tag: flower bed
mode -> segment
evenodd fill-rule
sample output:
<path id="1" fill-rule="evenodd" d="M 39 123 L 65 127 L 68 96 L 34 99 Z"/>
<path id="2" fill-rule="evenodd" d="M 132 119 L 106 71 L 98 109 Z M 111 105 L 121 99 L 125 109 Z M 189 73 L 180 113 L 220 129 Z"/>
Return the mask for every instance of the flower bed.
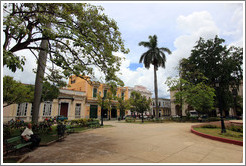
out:
<path id="1" fill-rule="evenodd" d="M 216 124 L 218 128 L 219 126 L 219 124 L 214 123 L 212 124 L 203 124 L 195 125 L 191 126 L 191 132 L 197 135 L 207 138 L 214 140 L 220 141 L 222 142 L 234 144 L 238 145 L 243 146 L 243 141 L 236 140 L 232 139 L 225 138 L 211 135 L 200 132 L 195 130 L 194 128 L 202 128 L 202 126 L 209 125 L 211 126 L 210 128 L 211 130 L 215 128 L 213 127 L 211 127 L 215 125 L 216 127 Z M 226 126 L 229 127 L 229 126 L 228 122 Z"/>

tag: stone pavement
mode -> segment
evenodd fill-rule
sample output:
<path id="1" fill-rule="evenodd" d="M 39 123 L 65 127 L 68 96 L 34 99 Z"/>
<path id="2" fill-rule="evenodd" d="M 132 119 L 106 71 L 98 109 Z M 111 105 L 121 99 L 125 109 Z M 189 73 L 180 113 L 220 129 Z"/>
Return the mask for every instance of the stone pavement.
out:
<path id="1" fill-rule="evenodd" d="M 67 136 L 64 141 L 55 143 L 46 147 L 40 147 L 27 155 L 31 156 L 24 162 L 29 163 L 243 163 L 243 147 L 237 145 L 229 144 L 212 140 L 198 136 L 190 132 L 190 126 L 197 123 L 175 123 L 137 124 L 133 124 L 114 121 L 107 121 L 103 124 L 115 126 L 95 129 L 81 133 L 75 133 Z"/>

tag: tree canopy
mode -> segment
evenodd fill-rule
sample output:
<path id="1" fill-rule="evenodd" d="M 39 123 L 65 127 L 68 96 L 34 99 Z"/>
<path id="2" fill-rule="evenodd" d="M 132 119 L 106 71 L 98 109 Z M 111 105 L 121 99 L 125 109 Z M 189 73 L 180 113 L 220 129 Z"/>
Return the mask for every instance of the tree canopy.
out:
<path id="1" fill-rule="evenodd" d="M 194 84 L 188 81 L 181 78 L 173 78 L 169 77 L 166 82 L 166 83 L 169 87 L 171 91 L 175 91 L 174 98 L 175 96 L 175 103 L 180 105 L 181 107 L 185 103 L 192 107 L 194 109 L 200 114 L 207 114 L 214 108 L 214 104 L 215 90 L 209 86 L 205 84 L 205 79 L 204 81 L 197 84 Z"/>
<path id="2" fill-rule="evenodd" d="M 240 85 L 243 78 L 243 49 L 239 47 L 231 46 L 229 47 L 223 44 L 226 41 L 217 36 L 216 35 L 214 39 L 210 39 L 206 41 L 202 38 L 199 39 L 194 47 L 191 52 L 191 56 L 186 59 L 183 59 L 180 64 L 180 76 L 184 79 L 195 84 L 202 82 L 202 80 L 197 77 L 199 73 L 207 78 L 206 85 L 212 87 L 216 90 L 215 95 L 216 93 L 216 104 L 219 108 L 228 113 L 229 108 L 233 100 L 232 97 L 232 93 L 231 89 L 236 88 L 238 89 Z"/>
<path id="3" fill-rule="evenodd" d="M 103 8 L 99 6 L 95 6 L 85 3 L 4 3 L 3 32 L 4 32 L 3 55 L 3 65 L 8 67 L 12 71 L 14 72 L 18 69 L 22 69 L 25 62 L 26 56 L 17 52 L 21 50 L 29 50 L 36 55 L 36 51 L 44 50 L 40 46 L 41 40 L 48 40 L 48 59 L 53 65 L 49 66 L 49 70 L 56 71 L 55 76 L 61 77 L 59 76 L 67 77 L 74 74 L 81 77 L 85 76 L 94 77 L 94 71 L 95 67 L 105 74 L 105 80 L 113 80 L 119 83 L 123 82 L 116 76 L 116 72 L 120 70 L 121 58 L 114 55 L 114 52 L 121 51 L 128 54 L 129 50 L 125 48 L 116 22 L 103 13 Z M 51 24 L 50 28 L 47 28 L 47 23 Z"/>
<path id="4" fill-rule="evenodd" d="M 150 108 L 150 106 L 151 100 L 146 98 L 146 96 L 142 96 L 140 92 L 134 91 L 132 92 L 131 93 L 130 102 L 132 109 L 133 110 L 142 114 L 142 123 L 143 121 L 143 114 L 144 112 L 149 110 Z"/>
<path id="5" fill-rule="evenodd" d="M 21 103 L 26 102 L 32 103 L 34 99 L 34 85 L 26 84 L 21 83 L 21 82 L 14 80 L 13 77 L 8 76 L 4 76 L 3 79 L 3 101 L 6 105 L 3 106 L 5 107 L 12 104 L 17 104 Z M 51 101 L 56 98 L 57 98 L 59 94 L 59 90 L 56 86 L 51 84 L 47 81 L 44 82 L 44 87 L 42 93 L 42 101 Z"/>

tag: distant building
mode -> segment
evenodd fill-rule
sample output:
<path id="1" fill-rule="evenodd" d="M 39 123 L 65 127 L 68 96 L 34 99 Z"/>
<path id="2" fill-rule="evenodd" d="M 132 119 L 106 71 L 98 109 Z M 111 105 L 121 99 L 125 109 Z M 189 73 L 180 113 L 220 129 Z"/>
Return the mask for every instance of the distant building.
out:
<path id="1" fill-rule="evenodd" d="M 85 114 L 84 109 L 86 105 L 85 103 L 86 97 L 84 92 L 64 89 L 60 89 L 60 94 L 58 98 L 53 100 L 54 101 L 47 101 L 43 102 L 40 104 L 39 117 L 38 121 L 42 121 L 46 118 L 54 117 L 54 116 L 58 115 L 62 115 L 66 117 L 70 120 L 78 118 L 85 118 Z M 22 103 L 20 104 L 13 104 L 3 108 L 3 122 L 7 122 L 12 119 L 14 120 L 18 119 L 26 121 L 31 121 L 32 117 L 33 104 L 31 103 Z"/>
<path id="2" fill-rule="evenodd" d="M 149 98 L 150 100 L 152 96 L 152 92 L 145 87 L 140 85 L 136 85 L 133 87 L 128 87 L 128 96 L 130 97 L 132 92 L 135 91 L 141 93 L 141 95 L 146 97 L 147 101 Z M 144 114 L 149 115 L 153 114 L 152 113 L 152 106 L 150 103 L 150 110 L 145 112 Z M 129 113 L 131 113 L 130 111 Z"/>
<path id="3" fill-rule="evenodd" d="M 170 99 L 160 98 L 158 98 L 159 113 L 159 117 L 168 116 L 172 115 L 171 114 L 171 106 Z M 152 115 L 154 115 L 154 110 L 155 112 L 156 108 L 155 98 L 152 98 Z"/>
<path id="4" fill-rule="evenodd" d="M 92 82 L 90 83 L 84 79 L 72 75 L 69 79 L 68 86 L 64 89 L 60 89 L 60 93 L 58 99 L 54 99 L 53 101 L 45 101 L 40 104 L 39 121 L 43 121 L 43 119 L 53 117 L 57 115 L 62 115 L 69 118 L 67 119 L 69 120 L 81 118 L 97 118 L 101 119 L 101 108 L 98 102 L 97 96 L 100 95 L 101 97 L 105 96 L 110 89 L 108 85 L 97 82 Z M 14 120 L 19 119 L 26 121 L 31 121 L 32 115 L 32 103 L 23 103 L 19 104 L 13 104 L 4 108 L 3 111 L 4 119 L 4 123 L 12 119 Z M 118 87 L 116 93 L 117 97 L 121 97 L 124 101 L 130 98 L 132 91 L 138 91 L 149 99 L 151 98 L 152 94 L 145 86 L 137 85 L 133 87 Z M 126 110 L 122 113 L 117 107 L 117 100 L 112 100 L 112 108 L 110 112 L 106 109 L 103 109 L 103 118 L 108 119 L 114 119 L 128 115 L 132 114 L 130 110 Z"/>
<path id="5" fill-rule="evenodd" d="M 181 116 L 186 116 L 185 110 L 191 111 L 189 110 L 195 110 L 191 107 L 186 103 L 183 104 L 182 109 L 180 109 L 181 106 L 180 105 L 175 103 L 175 99 L 174 94 L 175 96 L 176 91 L 170 91 L 171 105 L 171 114 L 172 116 L 176 115 Z M 243 81 L 242 81 L 237 92 L 239 96 L 243 97 Z M 234 107 L 230 108 L 229 112 L 229 116 L 238 116 Z M 216 115 L 220 116 L 219 109 L 217 108 L 210 114 L 213 114 L 213 116 L 218 116 Z M 231 91 L 233 90 L 231 89 L 230 89 Z"/>
<path id="6" fill-rule="evenodd" d="M 90 84 L 85 80 L 79 77 L 73 76 L 69 78 L 68 89 L 77 90 L 85 92 L 86 96 L 86 118 L 100 118 L 101 116 L 101 108 L 98 104 L 97 98 L 97 94 L 101 95 L 102 98 L 109 90 L 109 87 L 105 84 L 100 83 L 98 82 L 94 82 Z M 132 91 L 136 91 L 141 93 L 141 95 L 146 96 L 147 99 L 151 99 L 152 94 L 146 87 L 139 85 L 137 85 L 133 87 L 118 87 L 116 93 L 117 97 L 121 97 L 123 100 L 127 100 L 130 98 Z M 118 101 L 113 101 L 113 107 L 110 113 L 105 109 L 103 113 L 104 117 L 110 119 L 124 116 L 125 115 L 130 115 L 132 114 L 130 110 L 126 110 L 125 112 L 120 112 L 120 110 L 116 108 L 117 102 Z"/>

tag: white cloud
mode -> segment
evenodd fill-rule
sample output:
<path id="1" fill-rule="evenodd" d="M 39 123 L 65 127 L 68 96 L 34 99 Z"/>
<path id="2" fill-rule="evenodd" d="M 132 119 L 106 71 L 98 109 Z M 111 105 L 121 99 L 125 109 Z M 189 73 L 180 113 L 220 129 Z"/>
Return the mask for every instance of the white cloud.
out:
<path id="1" fill-rule="evenodd" d="M 176 77 L 177 73 L 174 68 L 177 67 L 178 63 L 181 58 L 187 58 L 190 54 L 191 49 L 194 47 L 196 41 L 201 37 L 205 39 L 214 38 L 214 36 L 218 34 L 219 30 L 215 24 L 211 15 L 207 11 L 195 12 L 187 16 L 181 16 L 177 18 L 177 27 L 185 33 L 174 40 L 174 45 L 176 48 L 171 55 L 167 55 L 166 69 L 159 68 L 157 73 L 158 89 L 158 97 L 169 97 L 168 87 L 164 84 L 168 76 Z M 133 71 L 129 69 L 130 59 L 125 59 L 127 60 L 122 63 L 121 70 L 122 75 L 120 77 L 125 83 L 126 86 L 142 85 L 147 87 L 148 89 L 152 91 L 154 98 L 154 76 L 153 67 L 151 66 L 149 70 L 144 68 L 137 68 L 137 70 Z M 119 56 L 124 56 L 123 54 Z"/>
<path id="2" fill-rule="evenodd" d="M 37 67 L 36 59 L 33 54 L 26 50 L 21 50 L 23 51 L 19 51 L 15 53 L 19 55 L 17 56 L 24 56 L 26 59 L 25 64 L 23 68 L 24 69 L 23 72 L 19 69 L 17 69 L 15 73 L 11 72 L 6 66 L 3 68 L 3 75 L 8 75 L 14 77 L 15 80 L 20 81 L 23 83 L 30 84 L 34 84 L 35 82 L 35 72 L 34 74 L 33 69 L 36 69 Z"/>
<path id="3" fill-rule="evenodd" d="M 158 93 L 159 97 L 168 97 L 169 93 L 165 84 L 166 78 L 169 76 L 175 77 L 178 71 L 173 68 L 177 67 L 178 63 L 181 58 L 187 58 L 190 54 L 191 49 L 194 47 L 196 41 L 201 37 L 205 39 L 214 38 L 215 35 L 222 35 L 225 40 L 232 44 L 239 46 L 243 46 L 243 13 L 243 9 L 242 5 L 236 5 L 228 4 L 224 9 L 224 5 L 216 4 L 196 4 L 192 6 L 192 3 L 182 4 L 178 4 L 176 3 L 171 5 L 165 4 L 146 4 L 144 5 L 140 3 L 134 4 L 102 4 L 110 18 L 114 18 L 118 23 L 121 32 L 126 44 L 131 50 L 128 56 L 120 53 L 115 53 L 119 56 L 126 57 L 126 60 L 122 62 L 121 69 L 119 77 L 123 80 L 126 86 L 142 85 L 147 87 L 154 94 L 154 73 L 152 65 L 149 70 L 144 68 L 138 68 L 134 71 L 130 70 L 129 67 L 130 63 L 137 63 L 142 53 L 148 49 L 138 46 L 139 41 L 147 41 L 149 35 L 157 34 L 160 46 L 163 46 L 172 47 L 172 55 L 167 55 L 166 69 L 159 68 L 157 73 L 158 87 Z M 32 71 L 32 68 L 36 68 L 36 64 L 31 55 L 28 55 L 25 70 L 23 73 L 19 71 L 12 75 L 18 80 L 20 80 L 25 83 L 34 83 L 35 79 L 35 75 Z M 95 74 L 97 78 L 104 77 L 98 69 L 95 69 Z M 4 67 L 4 75 L 11 73 Z"/>

